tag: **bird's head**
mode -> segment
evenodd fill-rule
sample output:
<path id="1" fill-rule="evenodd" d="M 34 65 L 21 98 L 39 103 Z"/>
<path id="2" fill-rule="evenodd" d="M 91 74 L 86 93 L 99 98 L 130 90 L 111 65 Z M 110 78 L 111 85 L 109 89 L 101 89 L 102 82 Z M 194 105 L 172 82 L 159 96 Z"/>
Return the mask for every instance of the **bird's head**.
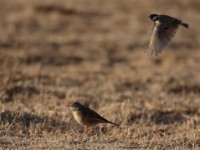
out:
<path id="1" fill-rule="evenodd" d="M 159 20 L 159 18 L 160 16 L 156 14 L 152 14 L 148 17 L 153 21 L 155 21 Z"/>
<path id="2" fill-rule="evenodd" d="M 74 102 L 72 103 L 71 103 L 67 105 L 66 106 L 72 111 L 78 111 L 79 109 L 82 105 L 78 102 Z"/>

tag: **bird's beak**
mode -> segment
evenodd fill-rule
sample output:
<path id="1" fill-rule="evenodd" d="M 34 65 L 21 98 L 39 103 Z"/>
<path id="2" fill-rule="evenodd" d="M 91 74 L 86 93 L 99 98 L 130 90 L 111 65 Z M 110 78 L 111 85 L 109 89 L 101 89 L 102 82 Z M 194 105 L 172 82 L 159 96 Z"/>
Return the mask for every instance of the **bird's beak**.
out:
<path id="1" fill-rule="evenodd" d="M 67 104 L 66 106 L 70 109 L 71 108 L 71 104 Z"/>
<path id="2" fill-rule="evenodd" d="M 67 103 L 66 106 L 69 107 L 72 105 L 69 103 Z"/>
<path id="3" fill-rule="evenodd" d="M 151 19 L 151 15 L 149 15 L 150 20 Z"/>

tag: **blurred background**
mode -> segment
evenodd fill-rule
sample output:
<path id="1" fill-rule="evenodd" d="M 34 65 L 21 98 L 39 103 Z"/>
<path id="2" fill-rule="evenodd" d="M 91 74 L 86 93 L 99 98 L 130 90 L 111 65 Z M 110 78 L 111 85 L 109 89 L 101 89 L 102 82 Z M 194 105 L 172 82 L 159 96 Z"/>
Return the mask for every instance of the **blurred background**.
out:
<path id="1" fill-rule="evenodd" d="M 86 105 L 91 107 L 104 116 L 109 116 L 108 119 L 131 128 L 136 125 L 140 125 L 151 126 L 157 124 L 171 124 L 182 123 L 189 117 L 200 116 L 199 108 L 200 104 L 199 98 L 200 92 L 200 53 L 199 49 L 200 37 L 199 21 L 200 19 L 200 4 L 199 0 L 184 1 L 180 0 L 173 1 L 169 0 L 158 1 L 154 0 L 149 1 L 143 0 L 101 0 L 97 1 L 91 0 L 44 0 L 46 1 L 36 0 L 32 1 L 28 0 L 0 0 L 0 7 L 0 100 L 1 120 L 2 130 L 7 128 L 6 123 L 12 124 L 11 131 L 15 132 L 20 130 L 26 133 L 27 127 L 31 133 L 30 124 L 33 124 L 34 131 L 41 132 L 39 127 L 44 121 L 48 125 L 53 133 L 61 129 L 64 133 L 70 131 L 70 128 L 80 128 L 72 118 L 65 105 L 69 101 L 77 100 Z M 180 27 L 172 43 L 158 56 L 150 56 L 143 52 L 147 49 L 153 27 L 153 23 L 148 17 L 151 13 L 165 14 L 178 18 L 189 24 L 190 30 Z M 52 126 L 57 128 L 52 131 Z M 50 121 L 46 122 L 46 116 Z"/>

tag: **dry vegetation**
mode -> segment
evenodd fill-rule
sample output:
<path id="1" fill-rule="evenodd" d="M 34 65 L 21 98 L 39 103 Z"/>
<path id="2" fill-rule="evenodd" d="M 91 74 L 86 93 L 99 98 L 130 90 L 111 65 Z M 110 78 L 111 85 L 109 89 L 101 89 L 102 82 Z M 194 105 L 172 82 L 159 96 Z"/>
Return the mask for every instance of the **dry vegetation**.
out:
<path id="1" fill-rule="evenodd" d="M 200 32 L 199 28 L 200 12 L 200 4 L 199 0 L 184 1 L 180 0 L 173 1 L 167 0 L 162 1 L 130 0 L 83 0 L 48 0 L 44 1 L 38 0 L 0 0 L 0 85 L 0 148 L 5 149 L 126 149 L 200 149 L 200 50 Z M 149 20 L 148 15 L 155 12 L 167 14 L 178 17 L 190 24 L 190 30 L 180 29 L 173 42 L 162 54 L 157 57 L 145 55 L 144 51 L 147 47 L 153 23 Z M 83 128 L 75 122 L 65 104 L 70 100 L 77 100 L 84 104 L 89 106 L 108 119 L 121 125 L 120 129 L 106 124 L 96 126 L 90 136 L 82 134 Z"/>

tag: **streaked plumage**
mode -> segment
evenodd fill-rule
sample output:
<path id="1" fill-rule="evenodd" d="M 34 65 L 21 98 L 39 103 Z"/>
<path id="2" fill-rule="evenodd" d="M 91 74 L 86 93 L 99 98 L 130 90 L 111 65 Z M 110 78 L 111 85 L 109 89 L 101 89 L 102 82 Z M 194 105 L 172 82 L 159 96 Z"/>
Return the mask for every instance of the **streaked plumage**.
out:
<path id="1" fill-rule="evenodd" d="M 149 16 L 152 21 L 154 21 L 154 25 L 152 35 L 150 40 L 149 47 L 147 50 L 147 53 L 150 54 L 154 54 L 156 55 L 160 53 L 166 46 L 170 44 L 171 41 L 175 35 L 179 26 L 180 25 L 181 25 L 186 28 L 189 28 L 189 25 L 185 23 L 178 19 L 166 15 L 162 15 L 152 14 Z"/>

